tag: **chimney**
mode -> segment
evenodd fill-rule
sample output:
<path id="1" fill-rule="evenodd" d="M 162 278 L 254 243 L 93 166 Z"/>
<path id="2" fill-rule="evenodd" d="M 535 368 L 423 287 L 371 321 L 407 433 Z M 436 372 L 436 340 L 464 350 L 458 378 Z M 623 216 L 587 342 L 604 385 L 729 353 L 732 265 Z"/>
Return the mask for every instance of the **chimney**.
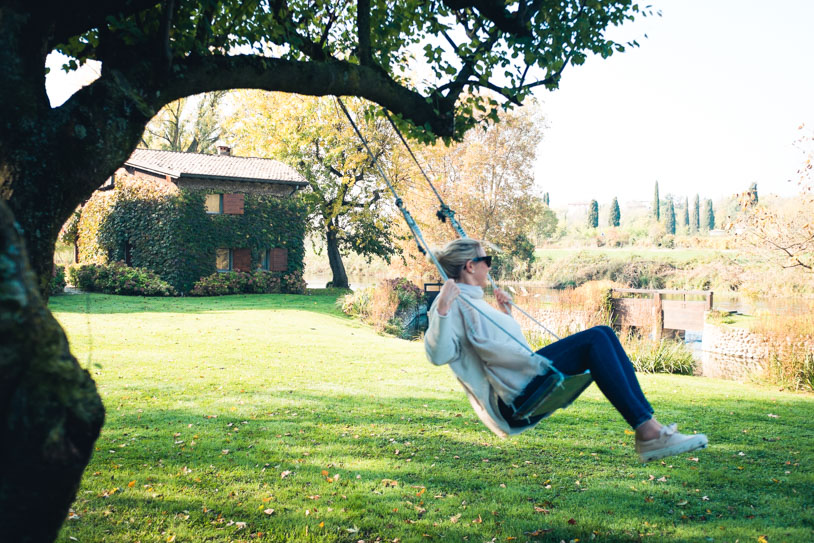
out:
<path id="1" fill-rule="evenodd" d="M 223 144 L 219 144 L 218 146 L 217 144 L 217 154 L 220 155 L 231 156 L 231 147 L 227 145 Z"/>

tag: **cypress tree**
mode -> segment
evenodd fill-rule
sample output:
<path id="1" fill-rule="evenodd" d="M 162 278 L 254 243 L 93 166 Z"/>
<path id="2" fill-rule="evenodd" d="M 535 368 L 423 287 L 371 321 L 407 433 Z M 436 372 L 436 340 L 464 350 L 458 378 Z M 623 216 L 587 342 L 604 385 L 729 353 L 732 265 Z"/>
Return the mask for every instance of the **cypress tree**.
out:
<path id="1" fill-rule="evenodd" d="M 653 216 L 657 222 L 660 220 L 660 202 L 658 181 L 655 182 L 655 187 L 653 205 Z"/>
<path id="2" fill-rule="evenodd" d="M 549 193 L 547 192 L 545 192 L 543 196 L 543 201 L 546 205 L 550 207 Z"/>
<path id="3" fill-rule="evenodd" d="M 749 188 L 750 198 L 752 203 L 756 205 L 759 202 L 757 185 L 754 181 L 750 186 Z"/>
<path id="4" fill-rule="evenodd" d="M 667 201 L 666 208 L 665 227 L 666 233 L 674 235 L 676 231 L 676 225 L 674 205 L 671 199 Z"/>
<path id="5" fill-rule="evenodd" d="M 683 218 L 683 226 L 686 227 L 688 232 L 689 232 L 690 219 L 689 218 L 689 208 L 688 199 L 685 195 L 684 209 Z"/>
<path id="6" fill-rule="evenodd" d="M 706 229 L 711 230 L 715 229 L 715 219 L 713 207 L 713 203 L 711 199 L 707 199 L 705 202 L 704 225 Z"/>
<path id="7" fill-rule="evenodd" d="M 617 198 L 614 197 L 611 204 L 609 215 L 609 226 L 616 227 L 620 226 L 620 210 Z"/>
<path id="8" fill-rule="evenodd" d="M 598 202 L 595 200 L 591 200 L 589 210 L 587 221 L 588 221 L 588 226 L 592 228 L 597 228 L 599 223 L 598 216 Z"/>
<path id="9" fill-rule="evenodd" d="M 699 231 L 700 223 L 700 199 L 697 193 L 694 200 L 690 223 L 690 228 L 691 232 L 696 233 Z"/>

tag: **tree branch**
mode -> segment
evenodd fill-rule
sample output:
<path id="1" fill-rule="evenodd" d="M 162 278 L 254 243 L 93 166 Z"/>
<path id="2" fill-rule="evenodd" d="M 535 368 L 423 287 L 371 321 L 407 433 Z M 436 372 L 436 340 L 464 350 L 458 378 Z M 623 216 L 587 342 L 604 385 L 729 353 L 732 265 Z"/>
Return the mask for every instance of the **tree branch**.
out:
<path id="1" fill-rule="evenodd" d="M 179 75 L 157 86 L 148 96 L 155 96 L 155 91 L 160 91 L 159 95 L 151 100 L 151 105 L 156 109 L 177 98 L 210 91 L 237 88 L 249 88 L 296 93 L 315 96 L 333 95 L 338 96 L 353 95 L 363 97 L 379 104 L 391 111 L 411 120 L 417 126 L 428 126 L 437 137 L 453 137 L 454 98 L 436 95 L 429 98 L 400 85 L 380 69 L 353 64 L 344 61 L 310 62 L 258 57 L 250 55 L 235 55 L 191 58 L 176 60 L 175 65 Z"/>
<path id="2" fill-rule="evenodd" d="M 370 31 L 370 0 L 357 0 L 357 16 L 358 38 L 358 53 L 359 63 L 364 66 L 368 66 L 372 65 Z"/>
<path id="3" fill-rule="evenodd" d="M 528 37 L 532 35 L 529 23 L 533 15 L 537 13 L 542 5 L 541 1 L 536 1 L 522 10 L 512 13 L 505 9 L 506 2 L 495 0 L 444 0 L 443 3 L 452 10 L 459 10 L 467 8 L 476 8 L 481 15 L 494 23 L 501 31 L 509 33 L 519 37 Z"/>

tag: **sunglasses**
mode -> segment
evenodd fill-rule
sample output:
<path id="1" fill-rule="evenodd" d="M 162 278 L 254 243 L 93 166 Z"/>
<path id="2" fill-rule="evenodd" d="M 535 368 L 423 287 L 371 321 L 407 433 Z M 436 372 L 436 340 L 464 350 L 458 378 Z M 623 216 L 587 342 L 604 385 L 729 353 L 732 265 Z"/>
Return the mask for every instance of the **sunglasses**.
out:
<path id="1" fill-rule="evenodd" d="M 470 260 L 474 263 L 477 263 L 483 261 L 486 263 L 487 267 L 491 267 L 492 262 L 492 258 L 491 254 L 486 256 L 479 256 Z"/>

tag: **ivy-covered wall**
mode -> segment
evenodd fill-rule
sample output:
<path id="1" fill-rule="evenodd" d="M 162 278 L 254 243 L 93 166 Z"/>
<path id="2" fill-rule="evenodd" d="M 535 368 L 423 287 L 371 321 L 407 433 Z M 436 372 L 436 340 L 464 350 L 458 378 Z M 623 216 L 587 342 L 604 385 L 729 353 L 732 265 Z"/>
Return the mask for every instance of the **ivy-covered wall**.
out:
<path id="1" fill-rule="evenodd" d="M 283 248 L 288 249 L 288 272 L 303 271 L 306 210 L 299 197 L 281 198 L 269 195 L 245 194 L 244 213 L 240 215 L 208 215 L 204 207 L 205 195 L 218 191 L 180 189 L 172 183 L 127 176 L 117 179 L 115 190 L 95 193 L 83 208 L 78 229 L 80 263 L 103 263 L 125 260 L 125 247 L 129 241 L 130 265 L 151 269 L 181 292 L 188 292 L 198 279 L 216 272 L 216 248 L 247 248 L 251 250 L 253 268 L 259 267 L 264 249 Z"/>

